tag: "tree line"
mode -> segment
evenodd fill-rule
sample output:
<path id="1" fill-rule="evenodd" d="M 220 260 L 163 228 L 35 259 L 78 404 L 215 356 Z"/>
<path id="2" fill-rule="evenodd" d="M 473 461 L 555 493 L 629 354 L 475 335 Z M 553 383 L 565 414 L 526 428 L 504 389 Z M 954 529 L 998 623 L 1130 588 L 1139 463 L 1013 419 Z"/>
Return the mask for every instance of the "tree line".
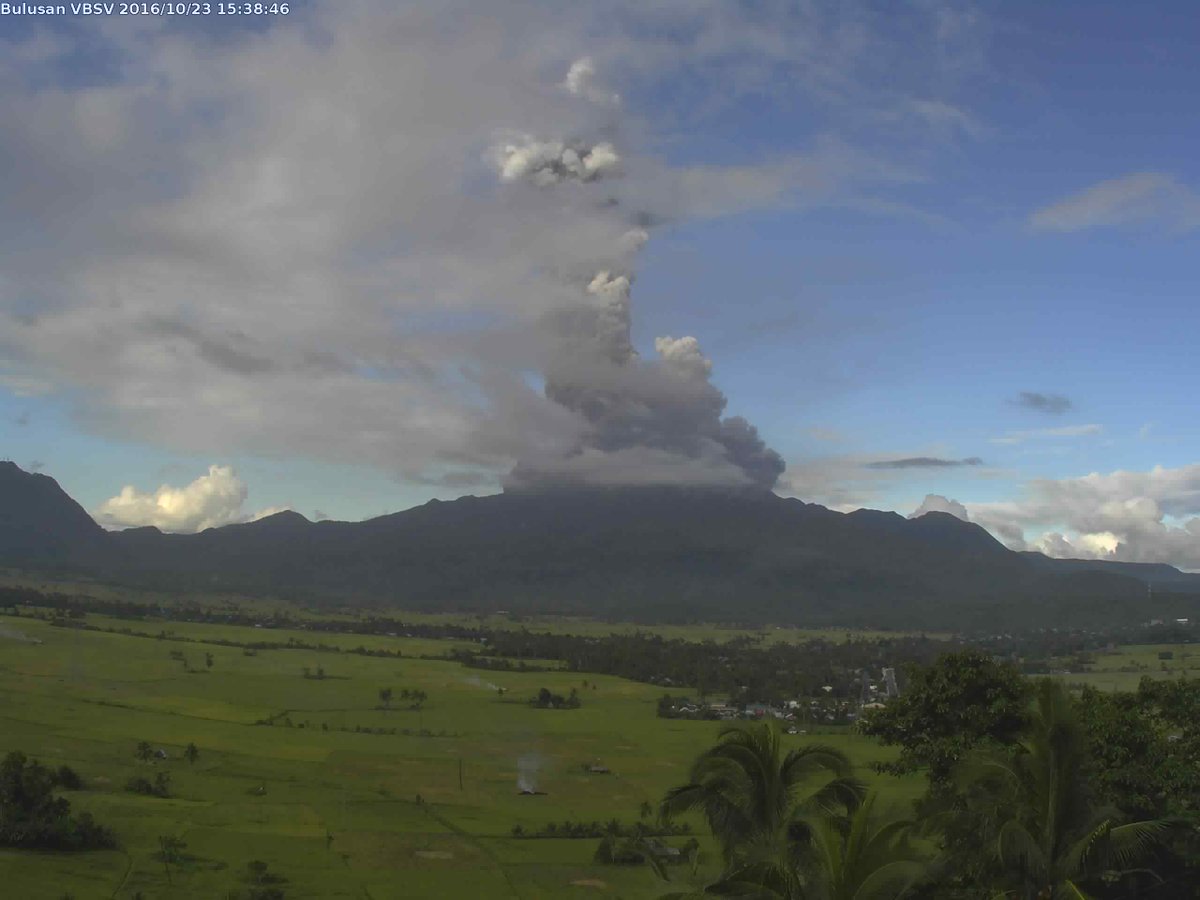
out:
<path id="1" fill-rule="evenodd" d="M 1059 681 L 1023 679 L 1015 668 L 969 650 L 911 670 L 907 692 L 867 719 L 864 730 L 900 750 L 896 761 L 881 768 L 894 773 L 924 772 L 927 790 L 909 811 L 887 807 L 866 787 L 845 755 L 821 744 L 786 749 L 776 723 L 730 727 L 693 762 L 687 782 L 669 791 L 659 807 L 664 820 L 691 810 L 702 814 L 721 849 L 721 874 L 698 893 L 667 896 L 842 900 L 1006 898 L 1010 900 L 1191 898 L 1200 882 L 1200 681 L 1144 682 L 1136 693 L 1103 695 L 1090 690 L 1075 698 Z"/>

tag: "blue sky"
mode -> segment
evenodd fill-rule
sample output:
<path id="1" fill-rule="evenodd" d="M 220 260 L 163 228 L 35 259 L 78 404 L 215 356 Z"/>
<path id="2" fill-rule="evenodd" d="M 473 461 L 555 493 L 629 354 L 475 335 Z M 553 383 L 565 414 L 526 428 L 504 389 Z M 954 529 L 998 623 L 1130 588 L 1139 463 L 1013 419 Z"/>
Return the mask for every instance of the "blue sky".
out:
<path id="1" fill-rule="evenodd" d="M 353 520 L 440 498 L 499 490 L 515 464 L 524 477 L 609 483 L 771 481 L 777 492 L 839 508 L 942 509 L 981 523 L 1012 547 L 1200 566 L 1200 431 L 1195 414 L 1200 127 L 1191 111 L 1200 86 L 1200 19 L 1190 4 L 688 4 L 572 6 L 517 2 L 491 5 L 294 4 L 288 18 L 252 24 L 6 16 L 0 130 L 6 212 L 0 215 L 0 455 L 50 474 L 110 528 L 147 522 L 186 531 L 283 508 Z M 736 437 L 712 410 L 722 395 L 767 446 Z M 599 396 L 611 405 L 601 419 L 582 398 Z M 612 348 L 628 328 L 637 356 Z M 770 449 L 787 464 L 778 481 Z"/>

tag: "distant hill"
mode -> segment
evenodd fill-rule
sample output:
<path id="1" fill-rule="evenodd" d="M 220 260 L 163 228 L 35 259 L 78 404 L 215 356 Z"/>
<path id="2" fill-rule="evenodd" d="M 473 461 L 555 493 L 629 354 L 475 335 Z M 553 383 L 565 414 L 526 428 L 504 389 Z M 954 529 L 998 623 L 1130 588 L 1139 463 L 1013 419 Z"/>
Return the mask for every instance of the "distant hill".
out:
<path id="1" fill-rule="evenodd" d="M 894 513 L 865 510 L 844 514 L 772 494 L 672 488 L 640 488 L 523 492 L 436 502 L 359 523 L 311 522 L 293 511 L 189 535 L 164 534 L 153 527 L 106 533 L 52 480 L 5 463 L 0 470 L 0 561 L 37 567 L 69 567 L 124 584 L 267 594 L 278 598 L 361 603 L 421 610 L 549 612 L 648 622 L 693 620 L 853 625 L 938 630 L 1132 622 L 1197 606 L 1196 597 L 1166 594 L 1166 586 L 1200 594 L 1200 579 L 1169 567 L 1131 568 L 1122 564 L 1063 561 L 1009 551 L 980 527 L 938 512 L 911 521 Z M 1157 592 L 1148 599 L 1144 576 L 1153 578 Z"/>

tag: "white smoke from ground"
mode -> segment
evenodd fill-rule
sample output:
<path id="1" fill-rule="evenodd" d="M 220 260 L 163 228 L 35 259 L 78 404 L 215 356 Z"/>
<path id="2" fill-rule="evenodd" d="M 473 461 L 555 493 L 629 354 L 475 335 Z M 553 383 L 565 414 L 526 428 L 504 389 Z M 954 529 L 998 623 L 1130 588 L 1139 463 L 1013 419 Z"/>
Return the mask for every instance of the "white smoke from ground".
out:
<path id="1" fill-rule="evenodd" d="M 517 786 L 519 791 L 527 793 L 535 793 L 539 792 L 540 775 L 544 762 L 540 754 L 533 752 L 520 755 L 517 761 Z"/>
<path id="2" fill-rule="evenodd" d="M 0 639 L 8 639 L 23 643 L 38 644 L 43 642 L 39 639 L 31 637 L 19 630 L 4 625 L 0 625 Z"/>
<path id="3" fill-rule="evenodd" d="M 465 683 L 475 687 L 486 688 L 493 691 L 500 692 L 501 688 L 497 685 L 489 681 L 485 681 L 476 676 L 471 676 L 464 679 Z"/>

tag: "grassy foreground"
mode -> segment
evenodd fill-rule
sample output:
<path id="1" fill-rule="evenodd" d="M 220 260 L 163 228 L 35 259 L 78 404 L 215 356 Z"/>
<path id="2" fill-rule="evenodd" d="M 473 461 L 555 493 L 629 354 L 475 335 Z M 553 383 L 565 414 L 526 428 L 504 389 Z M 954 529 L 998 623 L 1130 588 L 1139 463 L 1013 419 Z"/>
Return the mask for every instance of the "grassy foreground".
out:
<path id="1" fill-rule="evenodd" d="M 19 749 L 49 765 L 69 764 L 84 776 L 87 790 L 66 794 L 75 810 L 88 810 L 118 833 L 121 850 L 66 855 L 0 850 L 0 894 L 23 898 L 210 898 L 246 895 L 246 863 L 260 859 L 285 878 L 287 898 L 483 898 L 656 897 L 665 890 L 646 867 L 601 866 L 591 862 L 597 839 L 515 839 L 513 826 L 534 832 L 550 821 L 637 821 L 642 802 L 656 803 L 668 787 L 683 781 L 689 761 L 716 738 L 717 723 L 658 719 L 654 703 L 662 689 L 617 678 L 566 673 L 477 672 L 450 662 L 416 658 L 446 651 L 454 642 L 322 634 L 325 643 L 401 650 L 401 659 L 287 649 L 245 652 L 240 648 L 59 628 L 38 620 L 0 616 L 0 752 Z M 89 625 L 160 629 L 197 640 L 286 641 L 289 634 L 315 639 L 312 633 L 213 625 L 120 622 L 92 616 Z M 867 738 L 844 732 L 786 739 L 830 743 L 861 764 L 893 755 Z M 576 710 L 540 710 L 523 702 L 543 685 L 558 694 L 577 689 L 584 704 Z M 130 794 L 122 788 L 131 775 L 152 776 L 169 770 L 172 797 L 163 799 Z M 919 795 L 923 781 L 879 778 L 885 799 L 898 801 Z M 162 835 L 176 835 L 187 843 L 182 861 L 166 867 L 157 856 Z M 520 796 L 516 784 L 519 764 L 536 775 L 542 796 Z M 139 763 L 133 752 L 141 739 L 166 751 L 170 759 Z M 411 710 L 399 695 L 405 688 L 428 694 L 423 710 Z M 379 689 L 393 688 L 392 709 L 380 709 Z M 611 769 L 611 774 L 588 774 L 582 764 L 597 762 Z M 201 751 L 193 766 L 182 758 L 188 742 Z M 693 882 L 687 866 L 673 869 L 678 884 Z M 711 847 L 697 819 L 691 823 L 711 858 Z M 702 864 L 697 879 L 713 873 Z"/>

